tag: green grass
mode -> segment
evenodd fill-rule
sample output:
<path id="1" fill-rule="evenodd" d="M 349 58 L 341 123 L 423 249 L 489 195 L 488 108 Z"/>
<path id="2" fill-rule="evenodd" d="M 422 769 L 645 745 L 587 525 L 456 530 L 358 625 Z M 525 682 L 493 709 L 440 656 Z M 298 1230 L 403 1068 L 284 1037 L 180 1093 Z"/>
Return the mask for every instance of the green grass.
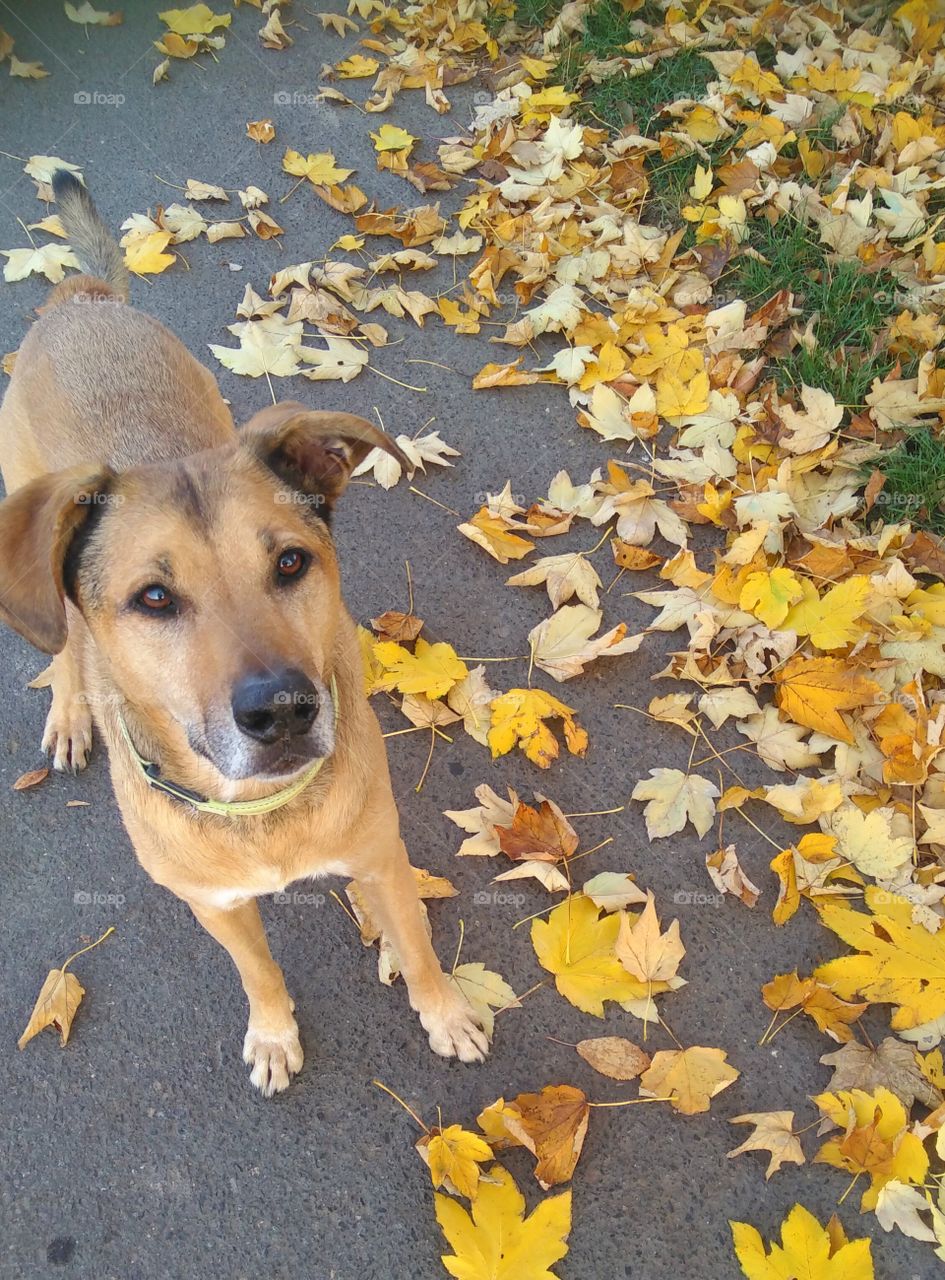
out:
<path id="1" fill-rule="evenodd" d="M 722 162 L 733 146 L 735 139 L 731 137 L 707 146 L 710 161 L 706 162 L 696 151 L 682 153 L 667 162 L 658 154 L 648 160 L 646 166 L 649 187 L 647 210 L 649 216 L 666 229 L 674 230 L 682 224 L 681 210 L 683 206 L 695 203 L 689 192 L 695 180 L 697 166 L 709 163 L 713 168 Z M 682 243 L 683 248 L 691 247 L 695 242 L 695 229 L 693 224 L 686 224 L 686 234 Z"/>
<path id="2" fill-rule="evenodd" d="M 565 0 L 517 0 L 515 7 L 515 19 L 518 25 L 525 28 L 543 28 L 551 23 L 563 6 Z"/>
<path id="3" fill-rule="evenodd" d="M 828 390 L 838 402 L 852 408 L 861 407 L 873 380 L 890 372 L 896 356 L 878 349 L 880 335 L 897 312 L 895 279 L 888 271 L 868 272 L 854 262 L 828 263 L 814 232 L 798 219 L 782 217 L 774 227 L 762 218 L 753 224 L 749 245 L 762 255 L 763 261 L 743 253 L 735 262 L 731 282 L 752 310 L 782 289 L 790 289 L 802 314 L 793 322 L 799 330 L 816 314 L 814 330 L 818 345 L 811 351 L 799 346 L 791 355 L 776 362 L 773 373 L 781 390 L 806 384 Z"/>
<path id="4" fill-rule="evenodd" d="M 581 51 L 599 60 L 621 55 L 625 51 L 623 46 L 639 37 L 640 23 L 650 27 L 663 25 L 664 13 L 656 4 L 646 3 L 634 12 L 628 12 L 615 0 L 601 0 L 588 12 L 580 45 Z"/>
<path id="5" fill-rule="evenodd" d="M 655 136 L 668 122 L 658 114 L 662 107 L 682 97 L 699 99 L 705 92 L 707 84 L 716 75 L 712 64 L 693 50 L 684 49 L 670 57 L 660 59 L 652 69 L 635 76 L 622 75 L 611 78 L 596 86 L 589 86 L 586 95 L 587 108 L 597 117 L 616 129 L 630 123 L 643 135 Z"/>
<path id="6" fill-rule="evenodd" d="M 575 113 L 579 119 L 602 121 L 616 130 L 631 122 L 643 134 L 657 131 L 658 108 L 681 97 L 700 97 L 715 73 L 710 63 L 693 50 L 684 49 L 671 57 L 660 59 L 651 70 L 636 76 L 616 75 L 595 86 L 582 78 L 587 63 L 626 55 L 626 44 L 645 39 L 646 29 L 663 26 L 666 7 L 655 0 L 646 0 L 637 8 L 629 12 L 619 0 L 598 0 L 585 16 L 583 29 L 562 51 L 546 83 L 561 83 L 571 91 L 580 90 L 584 99 Z M 524 29 L 547 28 L 562 8 L 564 0 L 515 0 L 515 22 Z M 497 17 L 492 24 L 501 24 Z"/>
<path id="7" fill-rule="evenodd" d="M 881 514 L 889 522 L 908 520 L 915 526 L 926 528 L 938 534 L 945 534 L 945 443 L 926 428 L 921 428 L 874 464 L 887 478 L 873 511 Z"/>

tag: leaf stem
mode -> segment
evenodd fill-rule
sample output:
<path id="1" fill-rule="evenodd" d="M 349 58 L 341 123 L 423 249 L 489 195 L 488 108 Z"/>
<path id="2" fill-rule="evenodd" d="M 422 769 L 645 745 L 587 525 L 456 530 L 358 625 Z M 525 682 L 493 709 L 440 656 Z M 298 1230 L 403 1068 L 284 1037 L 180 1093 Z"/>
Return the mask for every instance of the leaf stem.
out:
<path id="1" fill-rule="evenodd" d="M 75 959 L 97 947 L 115 931 L 115 926 L 109 926 L 107 930 L 94 942 L 70 955 L 61 967 L 61 974 L 64 974 L 67 968 Z"/>
<path id="2" fill-rule="evenodd" d="M 397 1094 L 379 1080 L 374 1077 L 372 1083 L 391 1097 L 410 1115 L 426 1134 L 430 1134 L 430 1129 L 410 1106 Z"/>

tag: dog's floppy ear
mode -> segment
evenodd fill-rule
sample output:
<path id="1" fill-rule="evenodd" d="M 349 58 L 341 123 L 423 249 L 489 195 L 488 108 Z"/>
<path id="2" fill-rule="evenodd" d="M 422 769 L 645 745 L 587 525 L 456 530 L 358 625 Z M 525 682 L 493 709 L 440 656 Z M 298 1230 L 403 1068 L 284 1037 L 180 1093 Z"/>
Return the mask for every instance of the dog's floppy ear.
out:
<path id="1" fill-rule="evenodd" d="M 407 467 L 409 461 L 391 437 L 369 421 L 343 412 L 310 410 L 298 402 L 281 402 L 258 412 L 240 431 L 241 442 L 286 483 L 304 492 L 322 494 L 329 509 L 345 488 L 352 472 L 374 448 L 381 448 Z"/>
<path id="2" fill-rule="evenodd" d="M 20 488 L 0 503 L 0 618 L 39 649 L 52 654 L 62 649 L 67 639 L 67 622 L 64 601 L 64 564 L 72 539 L 91 513 L 113 473 L 105 469 L 84 465 L 45 475 Z"/>

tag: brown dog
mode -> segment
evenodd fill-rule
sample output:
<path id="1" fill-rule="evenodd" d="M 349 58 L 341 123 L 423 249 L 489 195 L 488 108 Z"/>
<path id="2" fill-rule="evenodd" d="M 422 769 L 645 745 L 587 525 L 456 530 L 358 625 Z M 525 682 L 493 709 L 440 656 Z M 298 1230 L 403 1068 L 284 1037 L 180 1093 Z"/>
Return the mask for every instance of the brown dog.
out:
<path id="1" fill-rule="evenodd" d="M 473 1011 L 441 971 L 425 927 L 399 827 L 381 732 L 364 694 L 356 631 L 341 598 L 329 515 L 353 468 L 373 447 L 399 452 L 387 435 L 363 419 L 286 403 L 262 411 L 237 434 L 212 375 L 157 321 L 125 305 L 129 284 L 120 253 L 79 181 L 60 171 L 53 182 L 60 213 L 86 274 L 61 283 L 22 344 L 0 415 L 0 466 L 9 496 L 0 505 L 0 616 L 52 659 L 52 698 L 43 743 L 57 769 L 83 768 L 91 742 L 91 709 L 108 746 L 114 791 L 138 859 L 152 877 L 187 902 L 202 925 L 230 952 L 250 1003 L 244 1054 L 254 1084 L 268 1095 L 285 1087 L 304 1060 L 291 1000 L 267 944 L 255 899 L 301 878 L 338 873 L 353 876 L 400 960 L 410 999 L 437 1054 L 482 1060 L 489 1043 Z"/>

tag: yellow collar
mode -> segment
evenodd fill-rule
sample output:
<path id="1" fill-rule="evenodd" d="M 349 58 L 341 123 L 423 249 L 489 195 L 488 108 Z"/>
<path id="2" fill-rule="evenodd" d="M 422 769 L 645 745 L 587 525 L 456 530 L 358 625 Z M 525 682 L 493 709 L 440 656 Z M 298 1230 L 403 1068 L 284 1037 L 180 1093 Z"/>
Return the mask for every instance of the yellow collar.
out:
<path id="1" fill-rule="evenodd" d="M 145 759 L 135 747 L 122 714 L 118 712 L 119 725 L 124 739 L 141 770 L 147 784 L 152 788 L 188 804 L 196 811 L 226 817 L 241 817 L 263 815 L 283 807 L 300 794 L 315 778 L 321 770 L 327 757 L 319 758 L 297 779 L 287 787 L 270 795 L 250 800 L 227 802 L 211 799 L 162 777 L 156 764 Z M 336 731 L 339 717 L 339 705 L 336 681 L 334 675 L 330 681 Z"/>

